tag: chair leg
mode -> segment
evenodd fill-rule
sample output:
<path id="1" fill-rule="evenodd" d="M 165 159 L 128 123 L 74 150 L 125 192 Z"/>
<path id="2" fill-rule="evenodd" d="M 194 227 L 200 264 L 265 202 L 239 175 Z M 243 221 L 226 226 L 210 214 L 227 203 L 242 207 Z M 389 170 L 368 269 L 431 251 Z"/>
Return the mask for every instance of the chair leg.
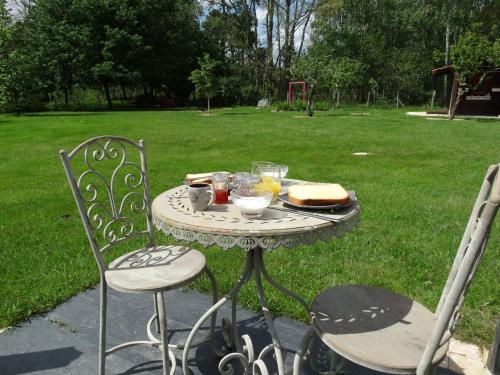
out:
<path id="1" fill-rule="evenodd" d="M 99 348 L 99 375 L 105 375 L 105 368 L 106 346 L 106 330 L 107 308 L 107 285 L 105 279 L 101 277 L 100 300 L 100 325 Z"/>
<path id="2" fill-rule="evenodd" d="M 163 375 L 169 375 L 170 371 L 169 354 L 168 342 L 167 333 L 167 321 L 166 317 L 165 308 L 164 297 L 162 292 L 157 292 L 156 295 L 157 306 L 159 315 L 158 317 L 160 328 L 160 335 L 162 348 L 161 353 L 162 351 L 163 369 Z"/>
<path id="3" fill-rule="evenodd" d="M 438 371 L 439 365 L 432 365 L 429 372 L 430 375 L 437 375 L 438 373 Z"/>
<path id="4" fill-rule="evenodd" d="M 212 292 L 212 305 L 214 305 L 219 301 L 218 292 L 218 288 L 215 277 L 210 269 L 206 266 L 205 271 L 210 281 Z M 216 346 L 216 339 L 215 335 L 217 315 L 217 310 L 211 317 L 210 330 L 210 345 L 212 350 L 216 355 L 218 352 Z"/>
<path id="5" fill-rule="evenodd" d="M 438 373 L 439 364 L 433 364 L 435 365 L 429 364 L 427 368 L 425 369 L 420 368 L 422 367 L 417 368 L 417 375 L 437 375 Z"/>
<path id="6" fill-rule="evenodd" d="M 158 302 L 157 295 L 156 293 L 153 295 L 154 299 L 154 306 L 156 317 L 156 333 L 160 333 L 159 315 L 158 308 Z"/>
<path id="7" fill-rule="evenodd" d="M 309 350 L 311 342 L 315 335 L 314 330 L 310 327 L 304 336 L 296 353 L 294 358 L 293 371 L 293 375 L 300 375 L 303 365 L 303 363 L 307 358 L 309 354 Z"/>

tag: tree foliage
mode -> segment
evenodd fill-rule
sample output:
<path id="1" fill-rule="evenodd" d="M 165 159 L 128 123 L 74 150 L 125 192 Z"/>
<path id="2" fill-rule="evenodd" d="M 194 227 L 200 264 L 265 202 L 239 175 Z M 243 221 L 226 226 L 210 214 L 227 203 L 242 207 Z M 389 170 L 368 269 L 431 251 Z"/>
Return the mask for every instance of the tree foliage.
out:
<path id="1" fill-rule="evenodd" d="M 198 98 L 202 97 L 207 98 L 207 105 L 208 113 L 210 113 L 210 99 L 217 94 L 218 90 L 218 85 L 217 78 L 215 74 L 215 70 L 219 63 L 211 58 L 206 52 L 199 61 L 199 69 L 193 70 L 189 78 L 195 87 L 194 95 Z"/>
<path id="2" fill-rule="evenodd" d="M 108 106 L 112 107 L 117 88 L 123 99 L 132 94 L 138 104 L 154 105 L 162 98 L 174 98 L 177 104 L 186 104 L 196 88 L 191 77 L 193 70 L 202 70 L 199 58 L 206 53 L 219 63 L 213 71 L 213 80 L 218 88 L 210 94 L 210 99 L 217 104 L 255 104 L 262 96 L 274 100 L 285 100 L 289 79 L 294 78 L 307 80 L 311 88 L 311 112 L 313 97 L 330 101 L 333 91 L 347 100 L 364 101 L 368 93 L 388 101 L 397 96 L 410 103 L 423 103 L 437 87 L 430 74 L 431 69 L 452 63 L 466 75 L 471 74 L 478 60 L 497 61 L 500 31 L 497 20 L 500 12 L 500 2 L 493 0 L 438 0 L 434 1 L 392 0 L 373 1 L 361 0 L 35 0 L 18 0 L 14 18 L 7 12 L 5 0 L 0 0 L 0 107 L 9 110 L 34 109 L 62 97 L 67 104 L 73 92 L 90 89 L 105 93 Z M 449 81 L 444 81 L 442 95 L 446 97 Z"/>
<path id="3" fill-rule="evenodd" d="M 316 48 L 331 54 L 337 58 L 344 57 L 354 59 L 366 67 L 361 78 L 365 89 L 358 93 L 358 97 L 369 92 L 369 78 L 375 78 L 378 83 L 378 91 L 381 96 L 396 96 L 397 91 L 410 102 L 422 102 L 430 90 L 436 87 L 429 72 L 434 68 L 449 64 L 451 47 L 469 30 L 477 30 L 491 40 L 499 39 L 498 22 L 494 20 L 500 10 L 499 2 L 492 0 L 478 2 L 473 0 L 449 0 L 429 1 L 395 0 L 373 1 L 343 0 L 322 0 L 315 15 L 313 43 Z"/>
<path id="4" fill-rule="evenodd" d="M 480 72 L 491 69 L 495 67 L 500 67 L 500 38 L 493 43 L 489 42 L 486 37 L 475 32 L 470 31 L 463 35 L 451 51 L 451 60 L 456 71 L 459 75 L 460 79 L 465 82 L 474 75 Z"/>
<path id="5" fill-rule="evenodd" d="M 0 107 L 5 106 L 6 98 L 7 72 L 7 60 L 9 52 L 8 43 L 9 38 L 10 40 L 10 31 L 9 27 L 10 19 L 6 6 L 5 0 L 0 0 Z"/>
<path id="6" fill-rule="evenodd" d="M 307 107 L 306 112 L 309 117 L 313 116 L 313 103 L 316 92 L 319 87 L 323 87 L 328 83 L 331 76 L 328 67 L 327 61 L 325 57 L 320 55 L 308 54 L 308 55 L 296 58 L 291 68 L 292 78 L 300 80 L 305 80 L 308 86 L 307 97 Z"/>
<path id="7" fill-rule="evenodd" d="M 26 5 L 25 17 L 9 25 L 13 49 L 7 60 L 10 67 L 10 85 L 9 96 L 20 104 L 20 97 L 33 94 L 33 89 L 42 90 L 45 101 L 62 93 L 66 102 L 74 87 L 104 89 L 108 105 L 112 106 L 111 88 L 119 86 L 125 91 L 125 87 L 141 88 L 145 97 L 161 95 L 179 98 L 181 102 L 189 97 L 191 86 L 187 78 L 195 65 L 200 52 L 199 7 L 195 1 L 169 0 L 142 0 L 132 1 L 110 0 L 40 0 Z M 23 75 L 39 83 L 32 88 L 24 87 L 18 78 Z"/>

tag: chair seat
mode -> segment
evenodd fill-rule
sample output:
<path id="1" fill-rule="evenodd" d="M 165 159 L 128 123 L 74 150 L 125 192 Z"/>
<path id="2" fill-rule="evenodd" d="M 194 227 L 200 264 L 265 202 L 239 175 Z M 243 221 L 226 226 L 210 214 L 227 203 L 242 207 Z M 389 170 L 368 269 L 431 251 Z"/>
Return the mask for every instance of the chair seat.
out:
<path id="1" fill-rule="evenodd" d="M 375 370 L 399 374 L 414 373 L 421 358 L 436 321 L 435 315 L 422 305 L 405 296 L 377 287 L 348 285 L 327 289 L 316 297 L 312 305 L 312 324 L 316 332 L 323 342 L 335 352 L 351 361 Z M 437 364 L 445 357 L 448 347 L 448 342 L 438 349 L 432 363 Z"/>
<path id="2" fill-rule="evenodd" d="M 196 250 L 185 247 L 177 246 L 158 246 L 154 247 L 144 248 L 124 255 L 111 262 L 105 272 L 105 277 L 108 284 L 113 288 L 120 291 L 128 293 L 139 293 L 163 291 L 179 287 L 190 282 L 198 276 L 204 269 L 206 265 L 206 260 L 203 254 Z"/>

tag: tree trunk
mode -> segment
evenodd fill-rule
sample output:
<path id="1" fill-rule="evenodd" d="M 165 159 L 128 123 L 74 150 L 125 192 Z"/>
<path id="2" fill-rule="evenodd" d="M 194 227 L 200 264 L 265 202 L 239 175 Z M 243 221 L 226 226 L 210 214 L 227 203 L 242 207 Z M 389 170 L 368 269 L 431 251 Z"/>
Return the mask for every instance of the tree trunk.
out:
<path id="1" fill-rule="evenodd" d="M 123 100 L 127 100 L 127 95 L 125 86 L 121 85 L 122 93 L 122 98 Z"/>
<path id="2" fill-rule="evenodd" d="M 367 110 L 369 106 L 370 98 L 371 90 L 368 91 L 368 92 L 366 104 L 366 110 Z"/>
<path id="3" fill-rule="evenodd" d="M 210 114 L 210 96 L 208 96 L 207 99 L 207 104 L 208 114 Z"/>
<path id="4" fill-rule="evenodd" d="M 291 0 L 285 0 L 285 21 L 284 30 L 285 28 L 284 41 L 283 66 L 286 73 L 290 67 L 291 63 L 291 51 L 294 35 L 293 30 L 290 30 L 291 26 L 290 21 L 290 16 Z"/>
<path id="5" fill-rule="evenodd" d="M 286 47 L 286 40 L 282 51 L 281 38 L 281 28 L 282 26 L 280 21 L 281 19 L 279 11 L 279 7 L 277 8 L 276 25 L 276 29 L 277 31 L 275 35 L 276 39 L 277 54 L 276 59 L 275 65 L 278 69 L 283 66 L 282 62 L 283 60 L 283 56 L 284 50 Z M 285 25 L 285 36 L 286 34 L 286 23 Z"/>
<path id="6" fill-rule="evenodd" d="M 70 104 L 69 103 L 69 93 L 67 88 L 64 88 L 65 106 L 66 105 Z"/>
<path id="7" fill-rule="evenodd" d="M 315 0 L 313 0 L 310 5 L 310 9 L 308 14 L 307 14 L 305 22 L 302 30 L 301 39 L 297 55 L 300 56 L 304 45 L 305 36 L 307 29 L 308 25 L 310 21 L 311 16 L 315 7 Z"/>
<path id="8" fill-rule="evenodd" d="M 433 109 L 434 102 L 436 93 L 436 90 L 433 90 L 433 92 L 431 102 L 431 109 Z"/>
<path id="9" fill-rule="evenodd" d="M 453 76 L 453 80 L 452 91 L 450 95 L 450 101 L 448 107 L 448 111 L 449 119 L 452 120 L 454 119 L 456 110 L 458 105 L 461 101 L 462 95 L 458 95 L 459 91 L 459 87 L 458 74 L 455 72 Z"/>
<path id="10" fill-rule="evenodd" d="M 337 92 L 336 107 L 338 110 L 340 97 L 340 92 L 341 91 Z"/>
<path id="11" fill-rule="evenodd" d="M 446 28 L 445 41 L 445 66 L 449 66 L 450 46 L 450 30 L 449 23 L 448 23 Z M 445 73 L 444 77 L 443 90 L 443 101 L 445 104 L 447 100 L 448 90 L 448 77 Z"/>
<path id="12" fill-rule="evenodd" d="M 309 88 L 308 93 L 307 108 L 306 113 L 308 117 L 312 117 L 313 115 L 313 99 L 315 88 L 315 86 L 314 85 L 310 85 L 310 90 Z"/>
<path id="13" fill-rule="evenodd" d="M 247 1 L 245 1 L 243 5 L 244 35 L 245 45 L 243 49 L 243 58 L 242 65 L 249 65 L 250 61 L 250 56 L 249 58 L 250 52 L 248 51 L 249 45 L 249 37 L 251 30 L 250 31 L 249 9 L 247 5 Z"/>
<path id="14" fill-rule="evenodd" d="M 107 82 L 104 82 L 103 84 L 105 91 L 106 98 L 108 107 L 108 109 L 111 109 L 112 107 L 112 102 L 110 94 L 109 86 Z"/>
<path id="15" fill-rule="evenodd" d="M 398 110 L 399 108 L 399 91 L 398 89 L 396 99 L 396 104 Z"/>
<path id="16" fill-rule="evenodd" d="M 256 4 L 257 0 L 253 0 L 252 3 L 252 9 L 254 26 L 253 41 L 254 58 L 255 72 L 255 83 L 257 88 L 259 88 L 260 87 L 259 82 L 260 70 L 259 72 L 258 53 L 258 31 L 257 33 L 258 27 L 257 8 Z"/>
<path id="17" fill-rule="evenodd" d="M 273 66 L 273 40 L 274 20 L 274 16 L 275 0 L 268 0 L 266 5 L 267 5 L 266 25 L 267 43 L 267 61 L 265 73 L 265 81 L 267 85 L 271 82 L 271 74 Z"/>
<path id="18" fill-rule="evenodd" d="M 79 96 L 77 92 L 75 92 L 75 95 L 77 99 L 78 105 L 79 110 L 82 110 L 82 107 L 81 102 Z"/>

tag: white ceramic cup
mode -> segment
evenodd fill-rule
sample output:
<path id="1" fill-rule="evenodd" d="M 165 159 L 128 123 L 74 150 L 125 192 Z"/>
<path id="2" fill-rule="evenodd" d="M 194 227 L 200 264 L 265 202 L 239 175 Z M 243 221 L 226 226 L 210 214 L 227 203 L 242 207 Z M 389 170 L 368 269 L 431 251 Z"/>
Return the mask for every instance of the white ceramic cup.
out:
<path id="1" fill-rule="evenodd" d="M 191 205 L 194 211 L 204 211 L 213 203 L 214 199 L 214 193 L 210 184 L 204 183 L 193 183 L 195 184 L 190 184 L 188 188 Z"/>

